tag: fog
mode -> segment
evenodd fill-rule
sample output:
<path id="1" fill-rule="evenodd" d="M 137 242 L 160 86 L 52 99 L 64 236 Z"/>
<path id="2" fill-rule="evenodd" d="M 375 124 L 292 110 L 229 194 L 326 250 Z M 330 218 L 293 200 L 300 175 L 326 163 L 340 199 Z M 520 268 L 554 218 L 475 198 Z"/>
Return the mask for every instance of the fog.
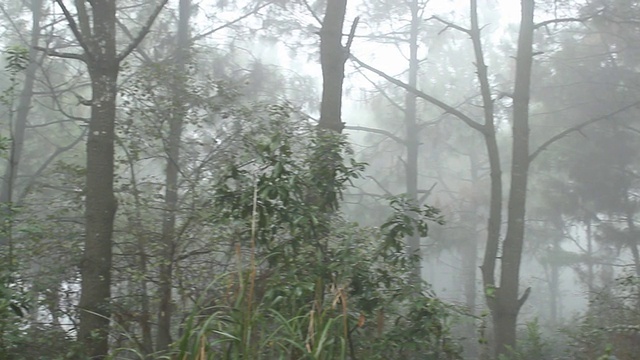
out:
<path id="1" fill-rule="evenodd" d="M 0 280 L 0 359 L 513 359 L 638 359 L 640 352 L 640 214 L 639 4 L 621 0 L 256 0 L 75 0 L 0 0 L 2 66 L 0 73 Z"/>

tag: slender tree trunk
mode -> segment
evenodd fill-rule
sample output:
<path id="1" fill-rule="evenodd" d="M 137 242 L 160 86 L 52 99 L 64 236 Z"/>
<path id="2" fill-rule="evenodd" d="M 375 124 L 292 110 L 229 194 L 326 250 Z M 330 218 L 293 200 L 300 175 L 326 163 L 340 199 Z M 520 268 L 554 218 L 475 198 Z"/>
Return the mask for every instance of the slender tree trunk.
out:
<path id="1" fill-rule="evenodd" d="M 171 342 L 171 327 L 173 276 L 174 256 L 176 243 L 175 234 L 176 219 L 178 204 L 178 196 L 181 138 L 186 110 L 185 90 L 186 64 L 189 55 L 190 29 L 189 23 L 191 7 L 191 0 L 180 0 L 176 51 L 175 78 L 173 92 L 172 114 L 169 123 L 169 136 L 166 150 L 167 154 L 167 159 L 165 185 L 165 207 L 162 225 L 162 240 L 163 252 L 159 274 L 159 283 L 160 303 L 158 316 L 157 349 L 161 351 L 167 350 Z"/>
<path id="2" fill-rule="evenodd" d="M 464 242 L 461 249 L 462 264 L 463 284 L 466 309 L 472 318 L 465 327 L 464 332 L 464 336 L 466 339 L 464 349 L 466 358 L 477 358 L 479 352 L 477 339 L 475 319 L 477 303 L 477 276 L 479 235 L 482 231 L 477 227 L 481 222 L 478 202 L 473 198 L 469 200 L 468 208 L 464 208 L 461 218 L 463 226 L 467 229 L 465 232 Z M 472 184 L 479 182 L 477 153 L 469 153 L 470 169 L 470 179 Z"/>
<path id="3" fill-rule="evenodd" d="M 32 15 L 32 25 L 29 52 L 29 62 L 25 72 L 25 76 L 23 86 L 18 99 L 18 105 L 14 120 L 11 125 L 11 146 L 7 166 L 5 170 L 0 193 L 0 204 L 4 219 L 3 224 L 3 232 L 0 236 L 0 246 L 6 245 L 10 245 L 12 240 L 12 223 L 15 181 L 18 173 L 24 145 L 28 116 L 30 111 L 33 94 L 35 78 L 39 63 L 36 59 L 38 58 L 38 54 L 35 48 L 38 44 L 40 37 L 40 23 L 42 16 L 43 0 L 34 0 L 31 5 Z"/>
<path id="4" fill-rule="evenodd" d="M 406 138 L 407 160 L 405 166 L 405 172 L 406 190 L 408 199 L 417 205 L 418 199 L 418 161 L 420 144 L 419 139 L 420 130 L 417 121 L 417 96 L 411 92 L 407 92 L 405 98 L 405 109 L 404 118 L 406 133 Z M 409 75 L 408 82 L 409 86 L 416 88 L 417 84 L 419 66 L 418 53 L 418 40 L 420 20 L 418 12 L 418 0 L 413 0 L 410 2 L 411 22 L 410 36 L 409 43 Z M 421 239 L 417 231 L 407 239 L 407 246 L 410 254 L 418 255 L 420 259 L 413 270 L 413 276 L 415 280 L 416 286 L 420 287 L 422 276 L 421 271 L 422 267 L 421 264 L 422 260 L 420 245 Z"/>
<path id="5" fill-rule="evenodd" d="M 630 203 L 629 198 L 631 195 L 629 189 L 625 189 L 625 218 L 627 225 L 629 237 L 627 241 L 627 245 L 631 251 L 634 262 L 634 268 L 636 276 L 640 278 L 640 252 L 638 248 L 637 231 L 634 218 L 633 209 L 634 205 Z"/>
<path id="6" fill-rule="evenodd" d="M 529 289 L 521 298 L 519 294 L 519 286 L 521 262 L 524 239 L 526 200 L 529 164 L 529 111 L 530 89 L 533 55 L 534 11 L 535 0 L 522 0 L 521 20 L 516 61 L 516 74 L 514 91 L 511 177 L 508 207 L 508 218 L 507 227 L 502 254 L 500 287 L 496 292 L 496 299 L 497 305 L 494 310 L 496 341 L 496 354 L 508 355 L 508 348 L 514 348 L 516 344 L 516 324 L 519 311 L 527 297 Z"/>
<path id="7" fill-rule="evenodd" d="M 141 331 L 142 338 L 141 351 L 144 356 L 147 356 L 153 352 L 153 344 L 151 326 L 151 317 L 149 293 L 147 277 L 148 271 L 148 259 L 147 248 L 149 237 L 143 224 L 141 210 L 143 206 L 138 185 L 134 162 L 126 148 L 123 150 L 127 156 L 131 181 L 132 192 L 134 199 L 135 209 L 134 218 L 130 220 L 130 232 L 136 237 L 137 263 L 138 271 L 142 275 L 137 283 L 139 287 L 141 309 L 138 321 Z M 123 147 L 121 143 L 118 144 Z"/>
<path id="8" fill-rule="evenodd" d="M 592 228 L 590 215 L 589 213 L 586 223 L 586 229 L 587 251 L 587 283 L 589 304 L 593 298 L 595 294 L 595 285 L 594 264 L 593 257 L 594 259 Z"/>
<path id="9" fill-rule="evenodd" d="M 481 271 L 484 287 L 484 293 L 488 305 L 492 312 L 495 307 L 495 298 L 493 290 L 496 286 L 495 277 L 496 262 L 498 255 L 502 217 L 502 175 L 499 149 L 496 136 L 494 113 L 494 105 L 488 75 L 488 68 L 485 62 L 477 9 L 477 0 L 470 0 L 471 26 L 471 38 L 474 50 L 477 77 L 479 81 L 483 104 L 484 122 L 482 133 L 489 161 L 490 171 L 490 205 L 487 229 L 487 240 Z"/>

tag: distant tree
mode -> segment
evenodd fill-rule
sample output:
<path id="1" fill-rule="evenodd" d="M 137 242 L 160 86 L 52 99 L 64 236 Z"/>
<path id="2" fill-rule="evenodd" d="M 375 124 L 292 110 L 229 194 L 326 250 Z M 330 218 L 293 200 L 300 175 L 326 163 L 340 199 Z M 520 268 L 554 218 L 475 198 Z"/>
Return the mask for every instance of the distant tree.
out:
<path id="1" fill-rule="evenodd" d="M 448 28 L 459 30 L 470 36 L 474 51 L 474 60 L 484 114 L 482 122 L 476 121 L 465 112 L 438 98 L 425 93 L 378 70 L 356 59 L 358 64 L 455 116 L 480 133 L 485 141 L 489 161 L 491 181 L 490 190 L 490 204 L 486 248 L 481 270 L 483 278 L 485 298 L 492 314 L 495 336 L 495 355 L 506 354 L 516 345 L 516 324 L 519 311 L 529 295 L 529 288 L 520 296 L 520 270 L 523 252 L 529 166 L 542 151 L 568 134 L 576 131 L 599 119 L 592 119 L 563 131 L 545 141 L 535 150 L 530 151 L 529 107 L 531 96 L 532 71 L 534 60 L 534 34 L 536 30 L 557 22 L 583 21 L 583 18 L 554 19 L 537 23 L 533 20 L 537 2 L 530 0 L 522 0 L 519 34 L 515 59 L 515 76 L 513 82 L 513 92 L 507 95 L 512 99 L 510 173 L 510 186 L 507 204 L 506 234 L 503 241 L 500 235 L 502 223 L 503 193 L 501 154 L 497 139 L 495 102 L 497 97 L 492 86 L 486 62 L 478 14 L 477 1 L 470 0 L 470 27 L 465 27 L 440 18 L 435 19 Z M 496 269 L 499 269 L 499 283 L 496 278 Z"/>

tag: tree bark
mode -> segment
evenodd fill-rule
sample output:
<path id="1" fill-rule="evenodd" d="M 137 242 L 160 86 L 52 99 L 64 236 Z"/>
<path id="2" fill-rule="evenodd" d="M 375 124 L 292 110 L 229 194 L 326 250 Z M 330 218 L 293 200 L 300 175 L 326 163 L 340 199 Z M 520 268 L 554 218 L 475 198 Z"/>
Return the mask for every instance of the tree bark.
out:
<path id="1" fill-rule="evenodd" d="M 87 156 L 85 195 L 85 236 L 83 257 L 80 269 L 81 273 L 81 294 L 79 304 L 80 325 L 78 331 L 78 340 L 83 344 L 86 355 L 93 359 L 103 359 L 107 357 L 109 348 L 108 341 L 110 318 L 112 249 L 113 245 L 112 235 L 117 203 L 114 193 L 114 153 L 117 85 L 120 63 L 142 40 L 167 1 L 162 0 L 137 37 L 130 45 L 119 54 L 116 47 L 116 0 L 91 1 L 91 17 L 84 0 L 76 0 L 75 5 L 77 12 L 77 22 L 63 0 L 56 0 L 79 44 L 84 51 L 82 55 L 70 54 L 58 54 L 58 56 L 81 60 L 86 63 L 91 80 L 92 93 L 90 122 L 86 148 Z"/>
<path id="2" fill-rule="evenodd" d="M 500 287 L 495 293 L 497 306 L 493 309 L 496 338 L 496 354 L 508 355 L 509 348 L 516 348 L 516 326 L 518 314 L 521 307 L 526 300 L 529 290 L 521 297 L 519 296 L 520 270 L 524 238 L 526 205 L 529 164 L 529 109 L 531 76 L 533 59 L 533 49 L 534 17 L 535 0 L 521 0 L 521 20 L 516 61 L 516 74 L 513 98 L 513 113 L 512 156 L 507 228 L 502 253 Z"/>
<path id="3" fill-rule="evenodd" d="M 420 130 L 417 121 L 417 96 L 411 92 L 407 92 L 405 96 L 405 109 L 404 118 L 406 134 L 406 138 L 407 160 L 405 166 L 405 175 L 407 198 L 418 206 L 418 162 L 420 142 L 419 141 Z M 409 64 L 408 85 L 415 88 L 417 84 L 419 66 L 418 51 L 418 38 L 421 20 L 418 13 L 418 0 L 411 0 L 410 5 L 411 19 L 411 23 L 409 45 Z M 407 241 L 407 245 L 409 253 L 418 256 L 420 260 L 416 264 L 413 270 L 413 277 L 416 285 L 419 289 L 422 281 L 421 266 L 422 257 L 420 245 L 421 239 L 416 230 L 413 235 L 408 237 Z"/>
<path id="4" fill-rule="evenodd" d="M 186 63 L 188 59 L 190 32 L 189 22 L 191 7 L 191 0 L 180 0 L 176 50 L 175 77 L 173 92 L 172 114 L 169 120 L 169 136 L 166 149 L 167 159 L 165 185 L 165 206 L 162 227 L 162 257 L 159 273 L 159 288 L 160 302 L 158 316 L 158 324 L 156 346 L 159 351 L 167 350 L 171 342 L 171 328 L 173 275 L 174 257 L 176 242 L 175 236 L 176 216 L 178 208 L 178 196 L 181 138 L 186 108 L 184 95 L 185 91 L 184 81 L 186 76 Z"/>
<path id="5" fill-rule="evenodd" d="M 88 46 L 92 51 L 87 57 L 88 68 L 91 79 L 92 95 L 91 117 L 86 148 L 87 154 L 87 170 L 85 190 L 85 203 L 86 231 L 84 255 L 81 270 L 82 277 L 81 284 L 82 290 L 79 304 L 80 312 L 80 325 L 77 336 L 84 344 L 88 357 L 99 359 L 105 358 L 108 353 L 108 336 L 111 311 L 110 307 L 111 289 L 112 237 L 114 219 L 117 205 L 113 191 L 114 175 L 114 134 L 116 110 L 117 82 L 119 67 L 116 50 L 116 5 L 114 0 L 104 0 L 93 4 L 93 34 L 83 36 L 89 40 Z M 88 20 L 82 18 L 87 14 L 79 14 L 81 23 Z"/>
<path id="6" fill-rule="evenodd" d="M 345 18 L 347 0 L 328 0 L 325 15 L 320 33 L 320 57 L 323 81 L 323 87 L 320 114 L 320 119 L 318 125 L 318 129 L 325 129 L 340 134 L 344 127 L 341 117 L 343 87 L 345 63 L 348 57 L 348 50 L 342 44 L 342 30 Z"/>

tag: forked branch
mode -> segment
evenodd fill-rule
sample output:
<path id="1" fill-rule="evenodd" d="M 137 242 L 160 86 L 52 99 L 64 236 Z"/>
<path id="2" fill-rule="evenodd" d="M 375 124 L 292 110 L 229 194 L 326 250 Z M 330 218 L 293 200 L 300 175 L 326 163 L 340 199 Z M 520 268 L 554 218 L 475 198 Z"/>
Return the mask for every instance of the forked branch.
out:
<path id="1" fill-rule="evenodd" d="M 149 18 L 144 26 L 140 30 L 137 36 L 132 41 L 118 56 L 117 61 L 120 62 L 124 60 L 134 49 L 136 49 L 148 33 L 151 27 L 162 10 L 166 4 L 167 4 L 168 0 L 163 0 L 156 8 Z"/>
<path id="2" fill-rule="evenodd" d="M 485 127 L 481 124 L 475 121 L 461 111 L 446 103 L 411 86 L 363 62 L 354 56 L 352 54 L 350 57 L 355 63 L 385 79 L 396 86 L 400 87 L 422 99 L 427 101 L 437 106 L 446 112 L 451 114 L 457 117 L 470 127 L 484 134 L 486 131 Z"/>
<path id="3" fill-rule="evenodd" d="M 61 9 L 69 25 L 69 26 L 80 45 L 83 49 L 86 57 L 90 58 L 93 56 L 86 38 L 85 35 L 90 38 L 90 34 L 83 34 L 80 30 L 73 16 L 63 2 L 63 0 L 55 0 L 55 1 Z"/>

